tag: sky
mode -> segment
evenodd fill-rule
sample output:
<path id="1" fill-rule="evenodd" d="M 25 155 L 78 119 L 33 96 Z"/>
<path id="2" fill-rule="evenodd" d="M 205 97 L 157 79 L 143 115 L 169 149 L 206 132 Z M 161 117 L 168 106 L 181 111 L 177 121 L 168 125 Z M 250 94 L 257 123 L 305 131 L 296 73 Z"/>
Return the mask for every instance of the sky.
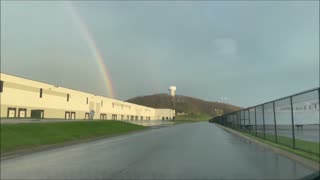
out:
<path id="1" fill-rule="evenodd" d="M 98 49 L 109 75 L 116 99 L 124 100 L 137 96 L 168 92 L 168 87 L 172 85 L 177 86 L 177 94 L 195 97 L 210 101 L 221 101 L 221 97 L 227 97 L 227 103 L 245 107 L 251 106 L 309 89 L 319 87 L 319 1 L 313 1 L 229 1 L 225 2 L 215 1 L 204 1 L 200 2 L 190 1 L 123 1 L 119 2 L 107 1 L 75 1 L 71 2 L 57 1 L 40 2 L 36 1 L 1 1 L 1 72 L 109 97 L 111 95 L 108 89 L 101 68 L 102 64 L 98 62 L 88 39 L 88 33 L 92 42 Z"/>

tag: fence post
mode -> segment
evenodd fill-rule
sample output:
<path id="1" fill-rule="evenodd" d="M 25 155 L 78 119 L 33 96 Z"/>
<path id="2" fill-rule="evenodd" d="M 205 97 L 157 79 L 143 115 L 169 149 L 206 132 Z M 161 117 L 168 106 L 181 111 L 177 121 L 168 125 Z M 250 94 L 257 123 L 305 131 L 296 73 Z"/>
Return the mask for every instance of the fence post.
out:
<path id="1" fill-rule="evenodd" d="M 248 125 L 249 129 L 249 133 L 251 133 L 251 129 L 250 116 L 250 109 L 248 109 L 248 114 L 249 126 Z"/>
<path id="2" fill-rule="evenodd" d="M 275 101 L 273 101 L 273 109 L 274 121 L 275 135 L 275 141 L 277 144 L 277 129 L 276 118 L 275 105 Z"/>
<path id="3" fill-rule="evenodd" d="M 257 137 L 257 120 L 256 116 L 257 118 L 256 113 L 256 106 L 254 107 L 255 115 L 255 133 Z"/>
<path id="4" fill-rule="evenodd" d="M 319 119 L 320 117 L 320 86 L 318 89 L 318 106 L 319 112 L 318 110 L 319 114 Z M 320 122 L 319 124 L 319 137 L 320 135 Z M 316 110 L 316 109 L 315 108 L 315 110 Z"/>
<path id="5" fill-rule="evenodd" d="M 237 112 L 237 118 L 238 124 L 238 128 L 240 131 L 241 121 L 240 112 L 241 111 Z"/>
<path id="6" fill-rule="evenodd" d="M 262 106 L 262 113 L 263 119 L 262 117 L 263 121 L 263 133 L 264 139 L 266 139 L 265 134 L 265 125 L 264 112 L 264 103 Z"/>
<path id="7" fill-rule="evenodd" d="M 242 113 L 241 112 L 243 111 L 240 111 L 240 131 L 242 130 L 242 126 L 241 125 L 242 125 L 241 121 L 242 119 L 241 115 Z"/>
<path id="8" fill-rule="evenodd" d="M 295 135 L 294 126 L 294 122 L 293 107 L 292 96 L 290 96 L 290 100 L 291 110 L 291 114 L 292 126 L 292 130 L 293 144 L 293 149 L 295 149 Z"/>

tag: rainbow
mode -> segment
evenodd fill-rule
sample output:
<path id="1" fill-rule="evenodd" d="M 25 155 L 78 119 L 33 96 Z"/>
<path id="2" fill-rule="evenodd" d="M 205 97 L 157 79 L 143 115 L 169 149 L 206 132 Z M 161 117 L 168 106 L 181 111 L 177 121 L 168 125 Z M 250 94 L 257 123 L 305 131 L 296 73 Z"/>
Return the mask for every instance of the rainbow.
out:
<path id="1" fill-rule="evenodd" d="M 99 50 L 93 37 L 84 21 L 81 17 L 79 13 L 77 13 L 76 8 L 71 1 L 66 1 L 67 5 L 67 8 L 71 14 L 73 19 L 78 26 L 84 38 L 87 43 L 89 48 L 93 55 L 95 60 L 96 60 L 100 73 L 102 76 L 103 80 L 105 83 L 106 90 L 107 90 L 109 94 L 108 94 L 110 98 L 115 98 L 115 94 L 113 88 L 113 84 L 102 55 Z"/>

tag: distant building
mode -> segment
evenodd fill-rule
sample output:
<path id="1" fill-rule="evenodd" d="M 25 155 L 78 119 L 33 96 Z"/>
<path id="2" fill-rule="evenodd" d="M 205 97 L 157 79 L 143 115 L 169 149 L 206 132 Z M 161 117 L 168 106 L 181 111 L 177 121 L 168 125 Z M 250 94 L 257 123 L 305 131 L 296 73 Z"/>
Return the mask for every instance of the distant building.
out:
<path id="1" fill-rule="evenodd" d="M 174 117 L 174 110 L 168 109 L 156 109 L 148 107 L 113 99 L 101 96 L 97 96 L 93 94 L 79 91 L 57 86 L 31 80 L 1 73 L 0 89 L 1 107 L 1 118 L 47 118 L 70 119 L 84 119 L 119 120 L 172 120 Z"/>

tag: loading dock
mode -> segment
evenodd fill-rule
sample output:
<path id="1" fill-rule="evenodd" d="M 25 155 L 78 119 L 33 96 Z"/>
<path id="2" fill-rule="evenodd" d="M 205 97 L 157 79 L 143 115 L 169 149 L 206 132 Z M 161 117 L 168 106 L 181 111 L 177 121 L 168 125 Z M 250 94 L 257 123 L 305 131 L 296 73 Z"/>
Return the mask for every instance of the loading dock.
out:
<path id="1" fill-rule="evenodd" d="M 38 109 L 35 109 L 31 110 L 31 118 L 44 118 L 44 110 Z"/>
<path id="2" fill-rule="evenodd" d="M 76 113 L 75 112 L 71 112 L 71 119 L 76 119 Z"/>
<path id="3" fill-rule="evenodd" d="M 8 108 L 7 115 L 8 118 L 12 118 L 16 117 L 16 108 Z"/>
<path id="4" fill-rule="evenodd" d="M 27 110 L 22 108 L 19 108 L 18 113 L 18 117 L 21 118 L 26 118 Z"/>
<path id="5" fill-rule="evenodd" d="M 107 115 L 103 113 L 101 113 L 100 116 L 100 120 L 106 120 L 107 119 Z"/>
<path id="6" fill-rule="evenodd" d="M 65 114 L 65 119 L 70 119 L 70 112 L 66 111 Z"/>
<path id="7" fill-rule="evenodd" d="M 85 119 L 89 119 L 89 113 L 85 113 Z"/>

